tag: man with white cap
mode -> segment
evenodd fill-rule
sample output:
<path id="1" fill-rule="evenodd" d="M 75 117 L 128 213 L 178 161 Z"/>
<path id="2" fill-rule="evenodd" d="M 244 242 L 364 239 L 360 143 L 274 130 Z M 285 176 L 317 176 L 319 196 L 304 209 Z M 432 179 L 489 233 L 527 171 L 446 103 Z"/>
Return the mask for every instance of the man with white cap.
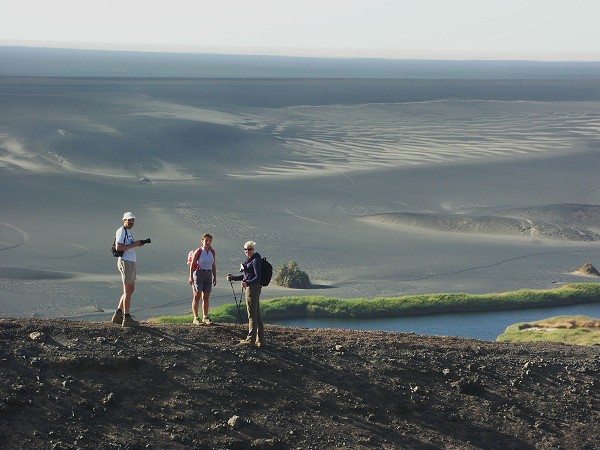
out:
<path id="1" fill-rule="evenodd" d="M 123 293 L 120 299 L 118 307 L 112 318 L 112 322 L 126 327 L 136 326 L 140 324 L 132 318 L 130 314 L 130 310 L 131 298 L 135 288 L 136 272 L 136 253 L 135 248 L 143 246 L 144 242 L 139 240 L 135 241 L 131 231 L 135 222 L 135 216 L 130 212 L 125 212 L 122 219 L 124 225 L 117 230 L 115 237 L 115 246 L 117 251 L 123 251 L 122 256 L 118 257 L 117 265 L 123 282 Z"/>

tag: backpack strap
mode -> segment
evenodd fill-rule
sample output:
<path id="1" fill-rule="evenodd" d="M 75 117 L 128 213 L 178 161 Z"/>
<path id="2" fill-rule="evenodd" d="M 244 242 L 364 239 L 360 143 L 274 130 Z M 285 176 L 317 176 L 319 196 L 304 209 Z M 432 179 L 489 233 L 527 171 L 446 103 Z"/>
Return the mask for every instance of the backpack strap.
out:
<path id="1" fill-rule="evenodd" d="M 196 253 L 199 249 L 200 253 L 198 256 L 198 258 L 193 266 L 193 271 L 197 270 L 199 266 L 199 265 L 198 261 L 202 253 L 203 249 L 203 248 L 201 245 L 196 251 Z M 211 247 L 210 246 L 210 250 L 213 256 L 213 265 L 216 260 L 216 255 L 215 250 Z"/>
<path id="2" fill-rule="evenodd" d="M 194 259 L 194 257 L 198 251 L 199 250 L 201 250 L 201 247 L 194 250 L 194 251 L 191 258 L 192 258 L 190 262 L 189 261 L 191 272 L 195 272 L 197 270 L 198 266 L 198 260 L 200 255 L 198 255 L 198 259 Z"/>
<path id="3" fill-rule="evenodd" d="M 123 245 L 127 245 L 126 242 L 125 242 L 128 237 L 127 229 L 124 225 L 123 228 L 125 232 L 125 239 L 123 243 Z M 116 241 L 115 244 L 116 246 Z"/>

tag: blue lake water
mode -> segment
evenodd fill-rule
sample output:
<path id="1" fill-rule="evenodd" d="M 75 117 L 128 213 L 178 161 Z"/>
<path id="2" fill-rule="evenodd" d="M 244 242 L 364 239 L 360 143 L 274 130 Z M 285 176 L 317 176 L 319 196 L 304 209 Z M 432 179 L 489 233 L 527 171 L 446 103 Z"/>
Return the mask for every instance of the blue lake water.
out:
<path id="1" fill-rule="evenodd" d="M 420 316 L 367 319 L 333 319 L 315 318 L 268 321 L 272 324 L 301 327 L 316 328 L 333 328 L 359 330 L 372 330 L 406 332 L 426 335 L 455 336 L 495 341 L 498 336 L 504 332 L 507 327 L 516 323 L 532 321 L 563 315 L 583 315 L 600 318 L 600 303 L 556 307 L 501 311 L 462 313 Z"/>

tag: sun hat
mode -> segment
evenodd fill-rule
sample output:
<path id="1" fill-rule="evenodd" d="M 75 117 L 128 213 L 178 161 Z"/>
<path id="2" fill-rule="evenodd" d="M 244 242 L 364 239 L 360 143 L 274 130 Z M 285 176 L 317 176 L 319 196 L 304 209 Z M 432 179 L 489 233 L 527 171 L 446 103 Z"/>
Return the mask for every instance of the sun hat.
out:
<path id="1" fill-rule="evenodd" d="M 135 217 L 132 212 L 125 212 L 122 220 L 135 219 Z"/>

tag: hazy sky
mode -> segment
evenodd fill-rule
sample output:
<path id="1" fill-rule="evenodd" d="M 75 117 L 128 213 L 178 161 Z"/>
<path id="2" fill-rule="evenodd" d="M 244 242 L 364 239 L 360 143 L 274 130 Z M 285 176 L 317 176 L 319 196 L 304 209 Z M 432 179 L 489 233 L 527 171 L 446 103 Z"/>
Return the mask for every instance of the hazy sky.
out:
<path id="1" fill-rule="evenodd" d="M 600 0 L 154 0 L 0 0 L 0 45 L 29 44 L 44 44 L 49 46 L 246 53 L 335 56 L 477 58 L 554 60 L 559 59 L 600 60 Z"/>

